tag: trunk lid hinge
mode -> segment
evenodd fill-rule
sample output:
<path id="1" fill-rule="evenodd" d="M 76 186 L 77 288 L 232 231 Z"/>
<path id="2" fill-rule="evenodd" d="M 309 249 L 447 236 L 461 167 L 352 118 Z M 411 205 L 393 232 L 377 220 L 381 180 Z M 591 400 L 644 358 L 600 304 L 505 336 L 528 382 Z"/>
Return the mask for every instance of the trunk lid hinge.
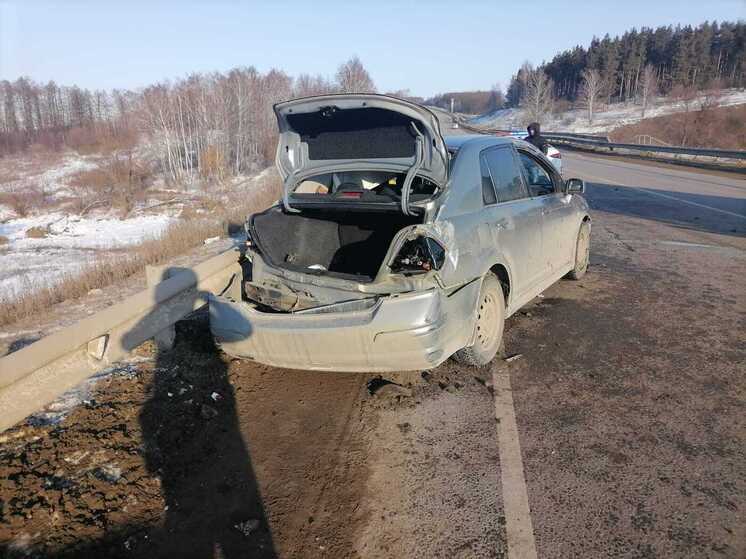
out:
<path id="1" fill-rule="evenodd" d="M 408 216 L 412 215 L 409 209 L 409 201 L 412 182 L 423 163 L 424 157 L 424 137 L 413 121 L 411 123 L 412 128 L 416 136 L 416 158 L 414 163 L 407 172 L 402 188 L 401 199 L 401 204 L 402 212 Z"/>

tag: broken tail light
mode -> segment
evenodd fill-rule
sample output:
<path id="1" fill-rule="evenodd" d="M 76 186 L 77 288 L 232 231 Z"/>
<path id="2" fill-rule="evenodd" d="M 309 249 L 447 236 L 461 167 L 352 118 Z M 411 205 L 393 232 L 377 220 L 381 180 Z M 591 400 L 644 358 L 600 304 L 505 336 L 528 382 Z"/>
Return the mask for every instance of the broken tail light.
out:
<path id="1" fill-rule="evenodd" d="M 441 244 L 429 237 L 419 236 L 404 242 L 393 262 L 391 268 L 394 273 L 424 273 L 433 270 L 439 270 L 443 265 L 445 261 L 445 249 Z"/>

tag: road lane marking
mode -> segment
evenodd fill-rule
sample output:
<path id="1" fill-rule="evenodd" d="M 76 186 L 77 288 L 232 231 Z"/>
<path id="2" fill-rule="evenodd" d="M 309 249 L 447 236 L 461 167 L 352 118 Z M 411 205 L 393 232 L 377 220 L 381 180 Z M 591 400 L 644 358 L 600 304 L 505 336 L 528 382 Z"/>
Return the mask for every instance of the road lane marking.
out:
<path id="1" fill-rule="evenodd" d="M 509 559 L 536 559 L 537 555 L 523 466 L 519 437 L 516 420 L 509 371 L 506 367 L 493 372 L 493 382 L 495 411 L 498 422 L 498 436 L 502 491 L 506 526 L 508 553 Z"/>
<path id="2" fill-rule="evenodd" d="M 659 241 L 660 244 L 676 246 L 688 247 L 697 248 L 712 248 L 716 249 L 723 248 L 728 248 L 726 247 L 722 247 L 718 245 L 704 244 L 698 243 L 693 243 L 681 241 Z"/>
<path id="3" fill-rule="evenodd" d="M 724 210 L 703 204 L 691 201 L 683 200 L 677 197 L 646 189 L 637 187 L 630 187 L 651 195 L 658 196 L 676 201 L 696 207 L 707 209 L 727 215 L 746 220 L 746 215 L 741 214 Z"/>
<path id="4" fill-rule="evenodd" d="M 600 181 L 611 186 L 619 186 L 636 190 L 640 192 L 673 200 L 688 205 L 706 209 L 734 217 L 746 220 L 746 215 L 736 213 L 699 203 L 686 200 L 673 196 L 665 194 L 659 192 L 617 182 L 612 179 L 595 176 L 587 173 L 581 172 L 582 175 L 590 177 L 595 181 Z"/>

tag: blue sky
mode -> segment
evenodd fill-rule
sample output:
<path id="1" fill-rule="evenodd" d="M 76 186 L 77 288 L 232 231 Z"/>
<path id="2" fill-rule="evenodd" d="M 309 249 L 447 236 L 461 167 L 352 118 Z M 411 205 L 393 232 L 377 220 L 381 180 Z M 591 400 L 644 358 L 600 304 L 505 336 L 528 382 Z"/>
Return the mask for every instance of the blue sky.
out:
<path id="1" fill-rule="evenodd" d="M 488 89 L 496 81 L 505 86 L 524 59 L 536 64 L 575 44 L 587 44 L 594 35 L 618 34 L 632 27 L 701 23 L 706 20 L 734 20 L 746 18 L 746 0 L 665 1 L 661 0 L 603 0 L 441 1 L 418 2 L 402 0 L 340 1 L 287 0 L 261 2 L 217 0 L 144 1 L 138 0 L 0 0 L 0 79 L 15 79 L 23 74 L 41 82 L 52 79 L 61 84 L 76 84 L 91 88 L 135 88 L 164 79 L 182 77 L 194 71 L 226 70 L 232 67 L 253 65 L 263 72 L 275 66 L 292 75 L 304 72 L 332 77 L 339 63 L 357 53 L 382 91 L 410 88 L 413 94 L 425 96 L 448 90 Z"/>

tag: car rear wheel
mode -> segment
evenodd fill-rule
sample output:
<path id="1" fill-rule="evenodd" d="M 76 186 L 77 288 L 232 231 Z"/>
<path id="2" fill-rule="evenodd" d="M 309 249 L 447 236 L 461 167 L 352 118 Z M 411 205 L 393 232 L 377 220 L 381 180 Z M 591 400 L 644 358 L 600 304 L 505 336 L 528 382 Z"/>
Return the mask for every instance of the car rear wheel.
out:
<path id="1" fill-rule="evenodd" d="M 473 344 L 456 352 L 453 357 L 457 361 L 468 366 L 483 367 L 489 364 L 493 360 L 499 349 L 503 335 L 505 315 L 505 305 L 502 287 L 497 277 L 489 272 L 483 279 L 476 311 L 476 320 Z"/>
<path id="2" fill-rule="evenodd" d="M 588 222 L 582 222 L 578 235 L 576 247 L 575 262 L 574 267 L 568 275 L 571 279 L 578 280 L 582 278 L 586 274 L 589 262 L 590 236 L 590 226 Z"/>

